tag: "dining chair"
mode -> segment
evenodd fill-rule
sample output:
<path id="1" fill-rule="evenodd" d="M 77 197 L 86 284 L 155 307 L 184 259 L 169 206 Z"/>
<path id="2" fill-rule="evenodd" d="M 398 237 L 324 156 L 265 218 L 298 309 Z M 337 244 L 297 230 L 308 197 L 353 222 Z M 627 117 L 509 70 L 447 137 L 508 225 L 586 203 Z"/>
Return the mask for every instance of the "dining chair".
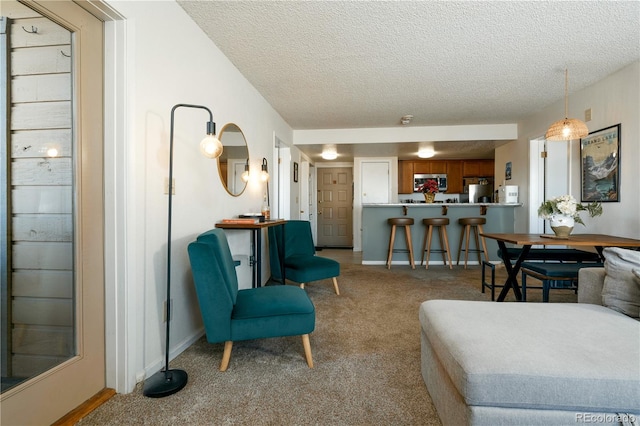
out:
<path id="1" fill-rule="evenodd" d="M 234 262 L 223 229 L 213 229 L 199 236 L 196 241 L 189 244 L 188 251 L 197 296 L 208 343 L 224 343 L 223 357 L 219 369 L 226 372 L 229 364 L 233 342 L 246 340 L 301 335 L 306 361 L 309 367 L 313 369 L 313 362 L 309 336 L 315 327 L 315 307 L 305 291 L 297 287 L 287 286 L 269 286 L 239 290 Z"/>
<path id="2" fill-rule="evenodd" d="M 340 274 L 340 263 L 332 259 L 317 256 L 309 222 L 300 220 L 290 220 L 285 222 L 283 230 L 281 226 L 268 228 L 271 275 L 273 279 L 283 281 L 281 266 L 282 262 L 285 270 L 284 278 L 299 284 L 302 289 L 305 284 L 314 281 L 332 278 L 335 294 L 340 294 L 337 278 Z M 281 261 L 281 256 L 284 256 L 284 262 Z M 284 242 L 282 236 L 284 231 Z"/>

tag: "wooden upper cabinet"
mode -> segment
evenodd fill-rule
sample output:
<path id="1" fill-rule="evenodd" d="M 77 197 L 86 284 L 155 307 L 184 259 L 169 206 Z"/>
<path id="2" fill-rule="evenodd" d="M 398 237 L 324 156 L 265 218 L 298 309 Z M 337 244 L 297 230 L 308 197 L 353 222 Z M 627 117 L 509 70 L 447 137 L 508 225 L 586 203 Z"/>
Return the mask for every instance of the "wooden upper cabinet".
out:
<path id="1" fill-rule="evenodd" d="M 456 160 L 447 161 L 447 182 L 448 180 L 447 188 L 447 193 L 462 193 L 463 189 L 462 168 L 463 168 L 462 161 Z"/>
<path id="2" fill-rule="evenodd" d="M 436 161 L 432 161 L 428 162 L 430 163 L 431 171 L 428 173 L 435 174 L 447 174 L 447 161 L 442 161 L 438 160 Z"/>
<path id="3" fill-rule="evenodd" d="M 447 173 L 447 161 L 441 160 L 425 160 L 421 161 L 414 161 L 414 174 L 443 174 Z"/>
<path id="4" fill-rule="evenodd" d="M 493 177 L 495 173 L 495 161 L 493 160 L 482 160 L 481 162 L 480 169 L 481 173 L 480 176 L 485 177 Z"/>
<path id="5" fill-rule="evenodd" d="M 494 176 L 494 160 L 481 160 L 402 160 L 398 161 L 398 192 L 401 194 L 408 194 L 413 193 L 413 174 L 447 174 L 448 184 L 448 188 L 446 192 L 454 194 L 463 192 L 463 177 L 490 177 Z"/>
<path id="6" fill-rule="evenodd" d="M 398 192 L 402 194 L 408 194 L 413 192 L 413 183 L 414 165 L 413 161 L 404 161 L 400 160 L 402 161 L 398 161 Z"/>
<path id="7" fill-rule="evenodd" d="M 424 161 L 416 161 L 411 163 L 413 163 L 413 173 L 418 174 L 426 174 L 431 173 L 430 170 L 430 165 L 428 162 Z"/>
<path id="8" fill-rule="evenodd" d="M 494 176 L 494 160 L 463 160 L 463 177 L 487 177 Z"/>

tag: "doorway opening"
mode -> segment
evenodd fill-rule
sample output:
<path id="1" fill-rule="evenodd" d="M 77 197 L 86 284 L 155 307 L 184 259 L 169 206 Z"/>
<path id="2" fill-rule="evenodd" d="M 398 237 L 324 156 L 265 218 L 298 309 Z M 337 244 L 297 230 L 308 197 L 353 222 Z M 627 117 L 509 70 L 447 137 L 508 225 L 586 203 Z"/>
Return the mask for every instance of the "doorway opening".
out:
<path id="1" fill-rule="evenodd" d="M 548 141 L 541 137 L 530 141 L 529 207 L 529 232 L 537 234 L 551 233 L 548 222 L 538 217 L 538 208 L 546 199 L 570 193 L 570 178 L 571 174 L 570 161 L 570 141 Z"/>

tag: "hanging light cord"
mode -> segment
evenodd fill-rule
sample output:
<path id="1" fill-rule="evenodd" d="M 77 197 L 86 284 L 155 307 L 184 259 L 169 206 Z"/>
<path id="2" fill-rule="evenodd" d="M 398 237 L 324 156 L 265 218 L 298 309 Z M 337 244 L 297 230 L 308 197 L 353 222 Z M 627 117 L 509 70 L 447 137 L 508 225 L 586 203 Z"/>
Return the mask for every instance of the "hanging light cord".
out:
<path id="1" fill-rule="evenodd" d="M 565 69 L 565 118 L 568 118 L 568 69 Z"/>

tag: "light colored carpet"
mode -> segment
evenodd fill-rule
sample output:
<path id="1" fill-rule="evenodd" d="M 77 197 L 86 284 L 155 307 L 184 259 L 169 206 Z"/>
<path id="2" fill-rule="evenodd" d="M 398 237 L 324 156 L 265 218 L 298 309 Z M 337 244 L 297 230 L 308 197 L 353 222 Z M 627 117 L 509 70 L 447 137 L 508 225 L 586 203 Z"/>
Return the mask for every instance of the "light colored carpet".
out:
<path id="1" fill-rule="evenodd" d="M 218 371 L 224 344 L 209 344 L 204 337 L 171 362 L 171 367 L 187 370 L 190 381 L 181 392 L 165 398 L 155 399 L 143 397 L 141 383 L 132 394 L 117 395 L 81 421 L 81 425 L 183 425 L 187 424 L 210 425 L 439 425 L 440 421 L 423 382 L 420 371 L 420 339 L 418 309 L 421 302 L 430 299 L 490 300 L 489 294 L 480 292 L 480 266 L 471 266 L 466 270 L 459 266 L 452 271 L 440 265 L 412 270 L 407 266 L 395 266 L 389 271 L 383 266 L 362 266 L 357 254 L 343 250 L 324 250 L 317 254 L 341 261 L 340 296 L 335 295 L 331 281 L 325 280 L 308 284 L 306 289 L 316 308 L 316 330 L 310 335 L 315 367 L 309 370 L 304 359 L 301 339 L 297 337 L 267 339 L 234 343 L 229 370 L 223 373 Z M 551 294 L 552 301 L 576 301 L 573 292 L 557 291 Z M 529 292 L 530 302 L 540 302 L 540 290 Z M 504 282 L 504 269 L 498 269 L 498 282 Z"/>

